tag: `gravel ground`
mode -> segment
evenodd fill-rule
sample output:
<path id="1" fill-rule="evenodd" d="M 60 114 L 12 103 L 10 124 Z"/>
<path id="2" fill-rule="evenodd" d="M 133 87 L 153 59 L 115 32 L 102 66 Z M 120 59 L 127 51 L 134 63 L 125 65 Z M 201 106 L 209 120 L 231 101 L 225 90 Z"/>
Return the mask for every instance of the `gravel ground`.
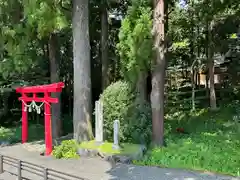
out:
<path id="1" fill-rule="evenodd" d="M 53 169 L 70 174 L 72 174 L 90 180 L 240 180 L 240 178 L 237 178 L 206 173 L 202 173 L 190 171 L 171 169 L 152 167 L 146 167 L 130 165 L 121 164 L 113 165 L 111 163 L 95 158 L 81 158 L 78 160 L 57 160 L 50 157 L 43 157 L 39 155 L 39 152 L 30 151 L 26 150 L 25 146 L 17 145 L 0 148 L 0 154 L 1 154 L 13 157 L 32 163 L 36 164 Z M 3 173 L 5 174 L 0 175 L 0 179 L 8 180 L 17 179 L 8 173 Z M 30 179 L 35 180 L 41 179 L 40 177 L 34 176 L 26 173 L 25 175 Z M 5 166 L 3 167 L 14 172 L 13 168 Z"/>

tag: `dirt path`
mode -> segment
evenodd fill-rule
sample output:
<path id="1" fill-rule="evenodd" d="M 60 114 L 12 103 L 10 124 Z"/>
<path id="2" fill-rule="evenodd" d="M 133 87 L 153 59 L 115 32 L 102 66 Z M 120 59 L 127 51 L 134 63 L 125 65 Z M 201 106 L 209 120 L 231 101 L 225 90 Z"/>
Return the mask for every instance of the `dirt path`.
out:
<path id="1" fill-rule="evenodd" d="M 236 178 L 211 174 L 201 173 L 189 171 L 181 170 L 160 168 L 154 167 L 146 167 L 122 164 L 114 165 L 100 159 L 82 158 L 78 160 L 57 160 L 50 157 L 43 157 L 39 155 L 39 152 L 30 151 L 26 150 L 26 146 L 20 144 L 18 145 L 4 147 L 0 149 L 0 154 L 9 156 L 36 164 L 40 165 L 60 171 L 61 171 L 91 180 L 240 180 Z M 6 178 L 3 180 L 12 180 Z M 0 175 L 0 180 L 2 178 Z"/>

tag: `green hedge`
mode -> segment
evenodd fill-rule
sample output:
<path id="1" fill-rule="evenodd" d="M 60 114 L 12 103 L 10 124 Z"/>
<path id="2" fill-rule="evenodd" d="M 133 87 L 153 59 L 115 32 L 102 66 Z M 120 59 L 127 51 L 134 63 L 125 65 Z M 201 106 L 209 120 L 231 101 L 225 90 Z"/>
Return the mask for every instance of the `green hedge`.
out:
<path id="1" fill-rule="evenodd" d="M 120 141 L 123 142 L 142 143 L 146 144 L 149 142 L 151 134 L 151 111 L 149 103 L 140 103 L 137 99 L 136 95 L 129 84 L 123 81 L 119 81 L 112 84 L 108 87 L 106 89 L 101 96 L 100 100 L 103 102 L 104 118 L 104 135 L 106 140 L 112 141 L 113 137 L 113 124 L 114 120 L 120 120 Z"/>

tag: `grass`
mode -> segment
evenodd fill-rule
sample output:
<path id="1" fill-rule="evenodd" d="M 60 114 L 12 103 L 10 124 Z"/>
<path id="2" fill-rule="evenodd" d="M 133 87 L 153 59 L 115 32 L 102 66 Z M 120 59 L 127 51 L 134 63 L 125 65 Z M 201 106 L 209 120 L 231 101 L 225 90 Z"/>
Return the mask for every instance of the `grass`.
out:
<path id="1" fill-rule="evenodd" d="M 80 144 L 79 144 L 74 140 L 64 140 L 66 141 L 62 141 L 61 145 L 55 147 L 52 154 L 55 158 L 60 159 L 77 159 L 79 158 L 79 154 L 78 156 L 77 152 L 79 148 L 93 150 L 98 150 L 99 152 L 111 155 L 132 155 L 137 152 L 139 151 L 139 145 L 131 144 L 122 144 L 121 149 L 119 150 L 115 150 L 112 148 L 113 144 L 114 143 L 105 142 L 101 144 L 98 144 L 94 141 L 83 142 Z"/>
<path id="2" fill-rule="evenodd" d="M 9 128 L 0 127 L 0 142 L 2 141 L 6 141 L 11 143 L 20 142 L 21 140 L 21 127 Z M 29 134 L 28 141 L 30 141 L 39 140 L 44 138 L 44 127 L 40 125 L 30 125 L 28 131 L 28 136 Z"/>
<path id="3" fill-rule="evenodd" d="M 156 148 L 149 150 L 145 157 L 140 161 L 133 162 L 138 165 L 161 166 L 175 168 L 179 168 L 201 170 L 215 172 L 237 176 L 240 176 L 240 123 L 232 118 L 237 112 L 238 106 L 233 106 L 224 107 L 216 112 L 211 112 L 205 109 L 197 111 L 193 113 L 180 112 L 176 112 L 166 116 L 165 129 L 165 138 L 167 146 L 162 148 Z M 174 130 L 178 127 L 182 127 L 191 134 L 179 134 Z"/>
<path id="4" fill-rule="evenodd" d="M 128 155 L 135 153 L 139 151 L 139 145 L 135 144 L 125 143 L 121 144 L 121 148 L 118 150 L 113 149 L 113 143 L 107 142 L 102 143 L 104 144 L 99 145 L 94 141 L 91 141 L 87 142 L 83 142 L 80 144 L 80 148 L 89 149 L 94 149 L 98 150 L 103 153 L 109 154 L 113 154 Z"/>

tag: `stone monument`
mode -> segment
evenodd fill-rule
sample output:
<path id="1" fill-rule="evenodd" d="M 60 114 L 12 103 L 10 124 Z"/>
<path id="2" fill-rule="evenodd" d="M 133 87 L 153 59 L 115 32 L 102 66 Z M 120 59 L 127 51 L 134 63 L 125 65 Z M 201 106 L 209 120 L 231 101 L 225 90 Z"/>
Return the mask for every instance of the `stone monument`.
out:
<path id="1" fill-rule="evenodd" d="M 115 120 L 114 123 L 113 127 L 114 131 L 114 138 L 113 149 L 120 149 L 119 142 L 119 135 L 120 125 L 120 121 L 119 120 Z"/>
<path id="2" fill-rule="evenodd" d="M 99 100 L 100 101 L 96 101 L 95 104 L 95 141 L 98 143 L 102 143 L 103 141 L 103 105 L 101 101 Z"/>

